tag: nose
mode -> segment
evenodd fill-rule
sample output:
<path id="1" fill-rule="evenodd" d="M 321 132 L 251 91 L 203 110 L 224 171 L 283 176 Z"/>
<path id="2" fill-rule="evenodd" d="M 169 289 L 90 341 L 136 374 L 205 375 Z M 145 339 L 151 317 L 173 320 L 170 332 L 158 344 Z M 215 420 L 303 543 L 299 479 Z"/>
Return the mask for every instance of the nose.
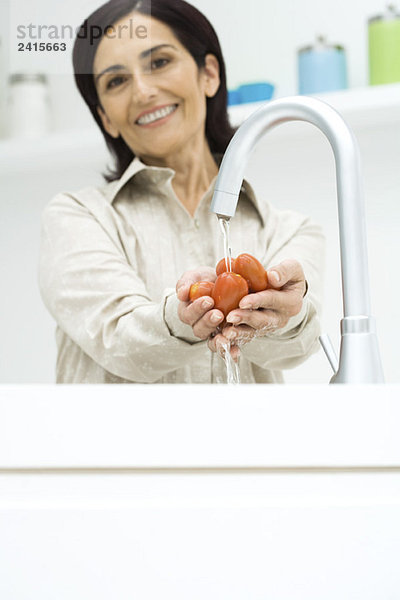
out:
<path id="1" fill-rule="evenodd" d="M 141 73 L 135 73 L 133 77 L 132 96 L 132 104 L 136 105 L 145 105 L 149 103 L 157 94 L 157 88 L 154 83 L 154 81 L 151 74 Z"/>

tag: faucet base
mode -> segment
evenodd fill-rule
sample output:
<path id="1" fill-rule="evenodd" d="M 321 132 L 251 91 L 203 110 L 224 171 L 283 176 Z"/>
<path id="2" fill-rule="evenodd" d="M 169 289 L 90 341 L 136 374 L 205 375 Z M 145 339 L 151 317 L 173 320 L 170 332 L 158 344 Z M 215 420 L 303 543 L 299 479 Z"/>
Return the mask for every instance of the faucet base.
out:
<path id="1" fill-rule="evenodd" d="M 381 363 L 377 337 L 375 327 L 375 321 L 373 317 L 364 316 L 346 317 L 341 321 L 341 343 L 339 363 L 339 368 L 329 383 L 368 384 L 378 384 L 385 383 L 383 371 Z"/>

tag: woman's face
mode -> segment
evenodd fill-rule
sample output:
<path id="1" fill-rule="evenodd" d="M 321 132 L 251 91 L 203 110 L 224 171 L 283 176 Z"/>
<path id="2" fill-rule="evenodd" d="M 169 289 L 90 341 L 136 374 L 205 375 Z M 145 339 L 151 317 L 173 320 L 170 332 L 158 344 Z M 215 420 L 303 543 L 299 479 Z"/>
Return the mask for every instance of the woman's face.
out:
<path id="1" fill-rule="evenodd" d="M 177 39 L 170 28 L 154 18 L 134 12 L 114 25 L 115 37 L 104 36 L 97 49 L 94 62 L 94 76 L 100 104 L 98 111 L 107 132 L 116 138 L 120 135 L 135 154 L 141 158 L 154 157 L 166 159 L 173 154 L 196 146 L 196 142 L 205 138 L 206 96 L 213 97 L 217 91 L 220 83 L 218 61 L 212 54 L 207 55 L 205 68 L 199 70 L 192 56 Z M 140 38 L 134 33 L 138 25 L 144 27 Z"/>

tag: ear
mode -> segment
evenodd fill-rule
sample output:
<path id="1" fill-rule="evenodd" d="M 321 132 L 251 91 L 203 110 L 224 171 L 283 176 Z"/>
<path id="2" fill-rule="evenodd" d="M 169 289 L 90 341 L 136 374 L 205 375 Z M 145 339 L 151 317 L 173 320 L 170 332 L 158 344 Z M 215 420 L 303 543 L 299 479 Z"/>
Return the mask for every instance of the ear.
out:
<path id="1" fill-rule="evenodd" d="M 99 104 L 96 108 L 99 115 L 101 119 L 103 126 L 106 131 L 110 135 L 115 138 L 118 138 L 120 134 L 118 130 L 113 126 L 107 115 L 103 109 Z"/>
<path id="2" fill-rule="evenodd" d="M 220 72 L 218 59 L 212 54 L 207 54 L 205 58 L 204 74 L 205 86 L 205 92 L 207 97 L 214 97 L 218 90 L 220 86 Z"/>

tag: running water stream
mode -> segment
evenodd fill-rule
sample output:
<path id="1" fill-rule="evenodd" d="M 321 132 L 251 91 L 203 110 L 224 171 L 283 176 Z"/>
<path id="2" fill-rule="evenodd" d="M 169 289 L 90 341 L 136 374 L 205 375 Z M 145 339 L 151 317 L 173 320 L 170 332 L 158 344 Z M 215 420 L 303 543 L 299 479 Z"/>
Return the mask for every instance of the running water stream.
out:
<path id="1" fill-rule="evenodd" d="M 222 231 L 224 244 L 224 255 L 226 268 L 228 272 L 232 272 L 232 262 L 230 242 L 229 236 L 229 232 L 230 218 L 226 219 L 222 217 L 219 217 L 218 220 Z"/>
<path id="2" fill-rule="evenodd" d="M 224 351 L 224 356 L 222 357 L 226 365 L 227 379 L 227 383 L 234 384 L 240 383 L 240 378 L 239 365 L 233 359 L 230 353 L 230 342 L 223 345 Z M 227 271 L 232 273 L 232 253 L 230 245 L 229 232 L 230 219 L 218 216 L 218 220 L 222 231 L 224 244 L 224 257 Z"/>

